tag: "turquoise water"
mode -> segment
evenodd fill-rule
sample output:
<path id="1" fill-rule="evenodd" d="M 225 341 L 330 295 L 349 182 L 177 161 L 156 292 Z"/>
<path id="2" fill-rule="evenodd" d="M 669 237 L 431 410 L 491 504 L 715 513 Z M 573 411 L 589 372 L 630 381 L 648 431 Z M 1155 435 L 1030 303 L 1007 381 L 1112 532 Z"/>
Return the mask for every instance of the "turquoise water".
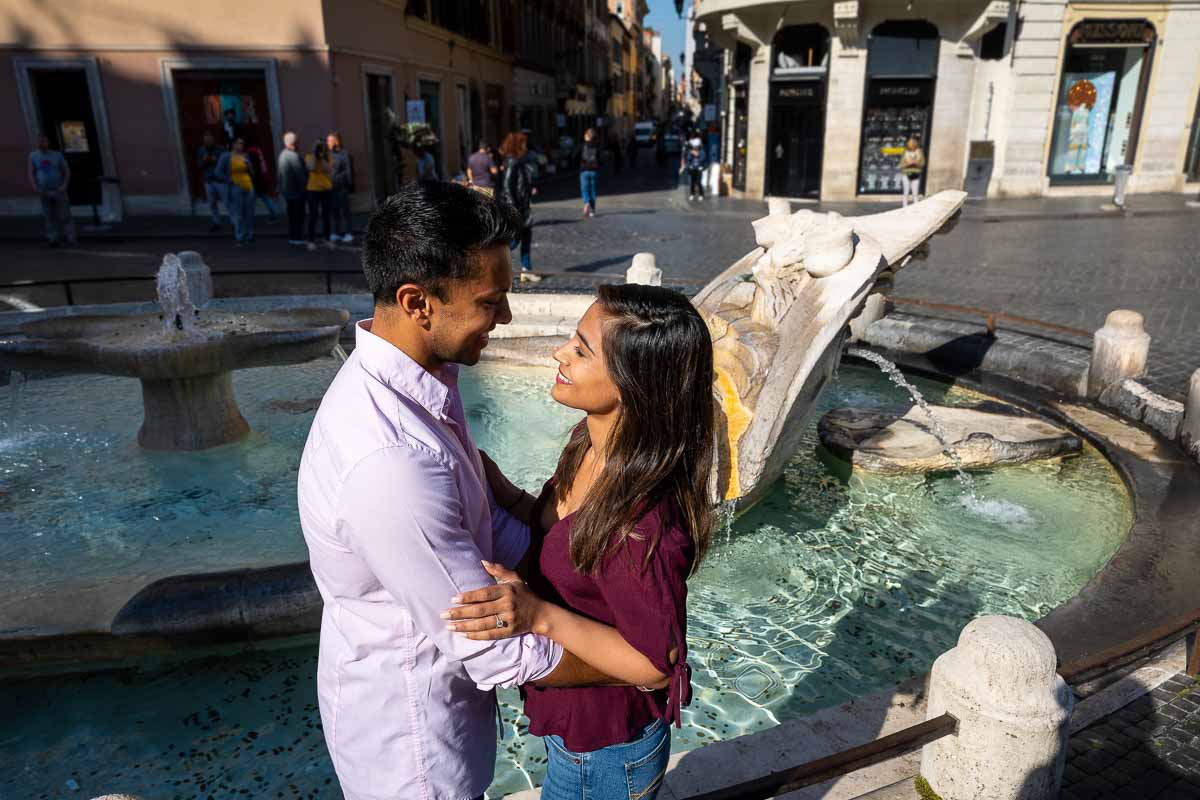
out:
<path id="1" fill-rule="evenodd" d="M 689 643 L 696 693 L 672 748 L 679 751 L 774 725 L 922 673 L 954 641 L 964 622 L 986 612 L 1037 618 L 1074 593 L 1108 560 L 1130 526 L 1129 500 L 1116 473 L 1093 449 L 1069 460 L 974 473 L 977 499 L 968 499 L 949 476 L 836 479 L 816 454 L 814 423 L 805 446 L 764 501 L 716 537 L 712 555 L 691 582 Z M 278 402 L 317 397 L 337 366 L 332 363 L 237 373 L 239 398 L 258 438 L 235 449 L 216 479 L 182 458 L 172 471 L 128 445 L 136 429 L 136 382 L 97 378 L 82 396 L 49 380 L 27 383 L 21 402 L 58 424 L 16 422 L 0 433 L 0 540 L 0 555 L 23 565 L 10 578 L 29 586 L 25 563 L 45 580 L 57 580 L 66 556 L 42 562 L 35 551 L 48 536 L 60 553 L 89 545 L 69 563 L 97 572 L 94 560 L 110 559 L 110 574 L 152 558 L 181 563 L 246 560 L 248 551 L 291 560 L 304 555 L 294 512 L 294 469 L 312 411 Z M 338 797 L 321 736 L 313 683 L 315 647 L 307 645 L 135 670 L 9 682 L 0 693 L 0 800 L 129 792 L 159 797 Z M 550 372 L 486 368 L 464 378 L 463 393 L 476 440 L 524 487 L 535 490 L 551 471 L 564 432 L 576 415 L 549 401 Z M 530 786 L 540 779 L 545 750 L 524 731 L 515 691 L 501 695 L 508 736 L 501 743 L 492 797 Z M 44 446 L 46 441 L 82 442 L 82 475 L 119 475 L 120 489 L 91 486 L 85 496 L 128 498 L 107 509 L 88 508 L 95 521 L 86 539 L 71 522 L 83 503 L 51 484 L 66 484 L 70 458 Z M 822 399 L 822 407 L 901 403 L 905 399 L 875 370 L 844 367 Z M 926 381 L 916 381 L 933 403 L 972 403 L 980 397 Z M 31 488 L 57 505 L 53 513 L 16 492 Z M 268 475 L 253 471 L 273 461 L 283 466 Z M 79 422 L 81 398 L 88 398 L 87 425 Z M 169 510 L 172 525 L 151 525 Z M 118 391 L 109 382 L 134 384 Z"/>

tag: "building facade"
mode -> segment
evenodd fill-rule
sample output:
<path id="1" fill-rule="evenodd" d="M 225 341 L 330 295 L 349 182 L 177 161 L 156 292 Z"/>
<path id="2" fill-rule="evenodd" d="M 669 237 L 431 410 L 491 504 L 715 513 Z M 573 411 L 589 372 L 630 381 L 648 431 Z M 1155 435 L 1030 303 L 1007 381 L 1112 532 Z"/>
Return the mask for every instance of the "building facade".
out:
<path id="1" fill-rule="evenodd" d="M 1200 4 L 1190 0 L 1147 2 L 1069 2 L 1065 0 L 750 0 L 693 0 L 696 24 L 723 53 L 722 121 L 725 145 L 722 156 L 732 190 L 756 197 L 773 195 L 837 200 L 891 198 L 899 194 L 898 161 L 907 138 L 916 137 L 927 154 L 925 186 L 929 192 L 967 186 L 972 192 L 993 197 L 1111 194 L 1115 175 L 1129 171 L 1129 192 L 1193 192 L 1200 168 L 1197 96 L 1200 85 Z"/>
<path id="2" fill-rule="evenodd" d="M 120 7 L 80 0 L 37 3 L 26 0 L 2 0 L 0 79 L 0 110 L 8 128 L 0 146 L 0 213 L 33 214 L 38 208 L 24 171 L 37 134 L 44 131 L 72 166 L 71 201 L 77 207 L 97 203 L 105 220 L 119 219 L 123 214 L 200 212 L 203 190 L 195 155 L 205 130 L 225 140 L 225 112 L 233 111 L 235 129 L 274 163 L 284 131 L 295 130 L 305 151 L 330 131 L 339 131 L 356 167 L 355 206 L 367 209 L 396 189 L 391 153 L 383 139 L 388 109 L 405 119 L 424 118 L 440 135 L 434 156 L 444 177 L 459 172 L 478 137 L 495 142 L 513 125 L 517 0 L 476 0 L 470 4 L 412 0 L 317 0 L 249 3 L 217 0 L 198 6 L 167 0 L 124 0 Z"/>

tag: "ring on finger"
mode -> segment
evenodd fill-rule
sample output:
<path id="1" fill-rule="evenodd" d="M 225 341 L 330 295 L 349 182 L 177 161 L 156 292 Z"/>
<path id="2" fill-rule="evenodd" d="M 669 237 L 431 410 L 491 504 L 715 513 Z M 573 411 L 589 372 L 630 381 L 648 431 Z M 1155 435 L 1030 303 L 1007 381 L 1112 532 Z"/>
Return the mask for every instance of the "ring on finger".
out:
<path id="1" fill-rule="evenodd" d="M 502 618 L 500 614 L 496 614 L 496 623 L 495 627 L 498 629 L 504 628 L 507 626 L 507 622 Z"/>

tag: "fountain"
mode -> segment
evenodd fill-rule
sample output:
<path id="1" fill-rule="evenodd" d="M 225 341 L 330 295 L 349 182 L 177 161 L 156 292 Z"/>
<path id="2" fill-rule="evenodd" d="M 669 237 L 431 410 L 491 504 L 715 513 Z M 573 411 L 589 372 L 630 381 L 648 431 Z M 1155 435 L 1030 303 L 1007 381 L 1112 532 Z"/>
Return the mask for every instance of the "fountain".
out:
<path id="1" fill-rule="evenodd" d="M 818 213 L 805 209 L 792 214 L 776 212 L 754 222 L 757 247 L 708 284 L 695 299 L 713 334 L 717 391 L 723 412 L 713 493 L 716 501 L 736 502 L 742 510 L 761 498 L 796 452 L 813 407 L 836 366 L 851 323 L 880 279 L 906 265 L 928 238 L 939 231 L 957 214 L 967 196 L 962 191 L 945 191 L 906 208 L 868 216 L 846 218 L 836 213 Z"/>
<path id="2" fill-rule="evenodd" d="M 189 296 L 187 276 L 177 255 L 167 254 L 157 274 L 157 287 L 160 313 L 58 317 L 27 323 L 20 329 L 25 338 L 0 340 L 0 363 L 14 370 L 95 373 L 139 378 L 141 382 L 145 417 L 136 439 L 147 450 L 201 450 L 237 441 L 251 432 L 235 401 L 231 371 L 269 365 L 301 363 L 331 352 L 349 316 L 346 310 L 309 308 L 250 313 L 231 313 L 196 309 Z"/>

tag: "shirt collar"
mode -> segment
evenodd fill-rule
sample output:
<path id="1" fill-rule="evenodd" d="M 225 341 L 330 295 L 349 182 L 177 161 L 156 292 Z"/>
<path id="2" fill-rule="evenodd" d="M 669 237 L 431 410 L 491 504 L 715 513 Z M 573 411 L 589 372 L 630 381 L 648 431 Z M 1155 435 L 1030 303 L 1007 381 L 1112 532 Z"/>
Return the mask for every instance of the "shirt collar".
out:
<path id="1" fill-rule="evenodd" d="M 436 417 L 445 418 L 449 416 L 451 392 L 457 388 L 458 364 L 445 364 L 437 374 L 431 373 L 394 345 L 371 332 L 372 319 L 365 319 L 355 325 L 355 347 L 361 364 L 365 371 L 395 391 L 410 397 Z"/>

